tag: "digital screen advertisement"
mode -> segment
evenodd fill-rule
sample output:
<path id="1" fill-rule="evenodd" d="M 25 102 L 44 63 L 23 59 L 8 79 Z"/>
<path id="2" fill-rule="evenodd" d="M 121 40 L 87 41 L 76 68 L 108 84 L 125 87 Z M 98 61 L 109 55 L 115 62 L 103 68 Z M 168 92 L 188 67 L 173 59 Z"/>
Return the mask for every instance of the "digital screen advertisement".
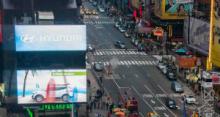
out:
<path id="1" fill-rule="evenodd" d="M 184 15 L 188 15 L 188 13 L 191 13 L 193 6 L 193 0 L 165 0 L 166 4 L 165 2 L 165 12 L 169 14 Z"/>
<path id="2" fill-rule="evenodd" d="M 86 26 L 84 25 L 16 25 L 15 28 L 15 39 L 16 51 L 85 51 L 86 49 Z"/>
<path id="3" fill-rule="evenodd" d="M 84 69 L 68 69 L 66 70 L 17 70 L 17 88 L 18 104 L 32 104 L 53 103 L 65 103 L 82 102 L 86 102 L 87 97 L 86 94 L 87 93 L 86 86 L 87 88 L 86 81 L 86 70 Z"/>

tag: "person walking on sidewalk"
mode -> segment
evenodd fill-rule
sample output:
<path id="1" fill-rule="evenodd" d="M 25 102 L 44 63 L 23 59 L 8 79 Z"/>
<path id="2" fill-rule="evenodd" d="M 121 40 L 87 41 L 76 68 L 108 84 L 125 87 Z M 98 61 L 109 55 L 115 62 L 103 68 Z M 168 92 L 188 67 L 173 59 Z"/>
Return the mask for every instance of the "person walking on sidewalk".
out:
<path id="1" fill-rule="evenodd" d="M 106 102 L 106 109 L 108 110 L 111 103 L 111 101 L 109 100 L 111 100 L 110 97 L 111 96 L 108 96 Z"/>

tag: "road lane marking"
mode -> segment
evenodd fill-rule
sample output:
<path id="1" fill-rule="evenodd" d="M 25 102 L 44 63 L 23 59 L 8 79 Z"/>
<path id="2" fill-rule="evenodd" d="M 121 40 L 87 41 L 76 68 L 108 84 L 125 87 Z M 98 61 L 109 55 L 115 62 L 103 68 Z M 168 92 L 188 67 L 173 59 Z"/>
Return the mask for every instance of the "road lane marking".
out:
<path id="1" fill-rule="evenodd" d="M 141 117 L 145 117 L 143 113 L 141 112 L 139 112 L 139 115 L 141 115 Z"/>
<path id="2" fill-rule="evenodd" d="M 148 105 L 148 108 L 149 106 L 151 110 L 155 112 L 156 112 L 154 108 L 144 99 L 143 99 L 141 95 L 134 86 L 131 86 L 132 88 L 139 97 L 143 100 L 146 105 Z"/>
<path id="3" fill-rule="evenodd" d="M 168 93 L 159 85 L 156 86 L 160 89 L 160 90 L 166 94 Z"/>
<path id="4" fill-rule="evenodd" d="M 121 88 L 120 87 L 116 80 L 114 79 L 116 78 L 113 78 L 113 82 L 116 84 L 117 88 Z"/>
<path id="5" fill-rule="evenodd" d="M 135 64 L 138 65 L 138 63 L 139 62 L 135 61 Z"/>
<path id="6" fill-rule="evenodd" d="M 151 103 L 155 104 L 155 102 L 152 98 L 151 101 L 150 99 Z"/>
<path id="7" fill-rule="evenodd" d="M 169 117 L 170 116 L 165 113 L 163 113 L 165 117 Z"/>
<path id="8" fill-rule="evenodd" d="M 153 98 L 153 95 L 149 94 L 143 94 L 143 98 Z"/>
<path id="9" fill-rule="evenodd" d="M 150 88 L 146 85 L 143 86 L 146 88 L 153 96 L 154 94 Z"/>
<path id="10" fill-rule="evenodd" d="M 156 110 L 162 111 L 166 110 L 166 108 L 162 106 L 157 106 L 153 108 Z"/>
<path id="11" fill-rule="evenodd" d="M 165 94 L 157 94 L 154 96 L 159 97 L 167 97 L 169 95 Z"/>
<path id="12" fill-rule="evenodd" d="M 135 65 L 135 62 L 133 61 L 130 62 L 134 65 Z"/>
<path id="13" fill-rule="evenodd" d="M 171 111 L 171 110 L 167 108 L 165 104 L 159 99 L 157 99 L 159 98 L 155 96 L 156 98 L 163 106 L 165 108 L 175 117 L 177 117 L 177 115 Z M 154 94 L 150 88 L 146 85 L 143 86 L 153 95 Z"/>

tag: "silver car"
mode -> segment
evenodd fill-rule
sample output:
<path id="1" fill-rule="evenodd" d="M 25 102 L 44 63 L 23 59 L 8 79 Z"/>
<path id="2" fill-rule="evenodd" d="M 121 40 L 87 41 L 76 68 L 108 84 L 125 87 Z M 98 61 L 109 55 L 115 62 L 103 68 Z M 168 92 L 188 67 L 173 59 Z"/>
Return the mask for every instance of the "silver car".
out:
<path id="1" fill-rule="evenodd" d="M 179 93 L 183 93 L 184 91 L 183 86 L 177 82 L 175 81 L 171 83 L 171 88 L 174 92 Z"/>

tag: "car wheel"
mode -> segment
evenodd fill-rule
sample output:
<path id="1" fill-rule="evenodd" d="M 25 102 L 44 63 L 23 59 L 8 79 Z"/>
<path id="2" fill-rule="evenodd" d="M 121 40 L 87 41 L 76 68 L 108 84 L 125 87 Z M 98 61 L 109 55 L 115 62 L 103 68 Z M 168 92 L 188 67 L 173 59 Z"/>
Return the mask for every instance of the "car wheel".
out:
<path id="1" fill-rule="evenodd" d="M 64 102 L 68 102 L 68 96 L 69 98 L 68 94 L 64 94 L 62 97 L 62 99 Z"/>
<path id="2" fill-rule="evenodd" d="M 35 97 L 35 101 L 38 102 L 42 102 L 44 99 L 42 95 L 38 95 Z"/>

